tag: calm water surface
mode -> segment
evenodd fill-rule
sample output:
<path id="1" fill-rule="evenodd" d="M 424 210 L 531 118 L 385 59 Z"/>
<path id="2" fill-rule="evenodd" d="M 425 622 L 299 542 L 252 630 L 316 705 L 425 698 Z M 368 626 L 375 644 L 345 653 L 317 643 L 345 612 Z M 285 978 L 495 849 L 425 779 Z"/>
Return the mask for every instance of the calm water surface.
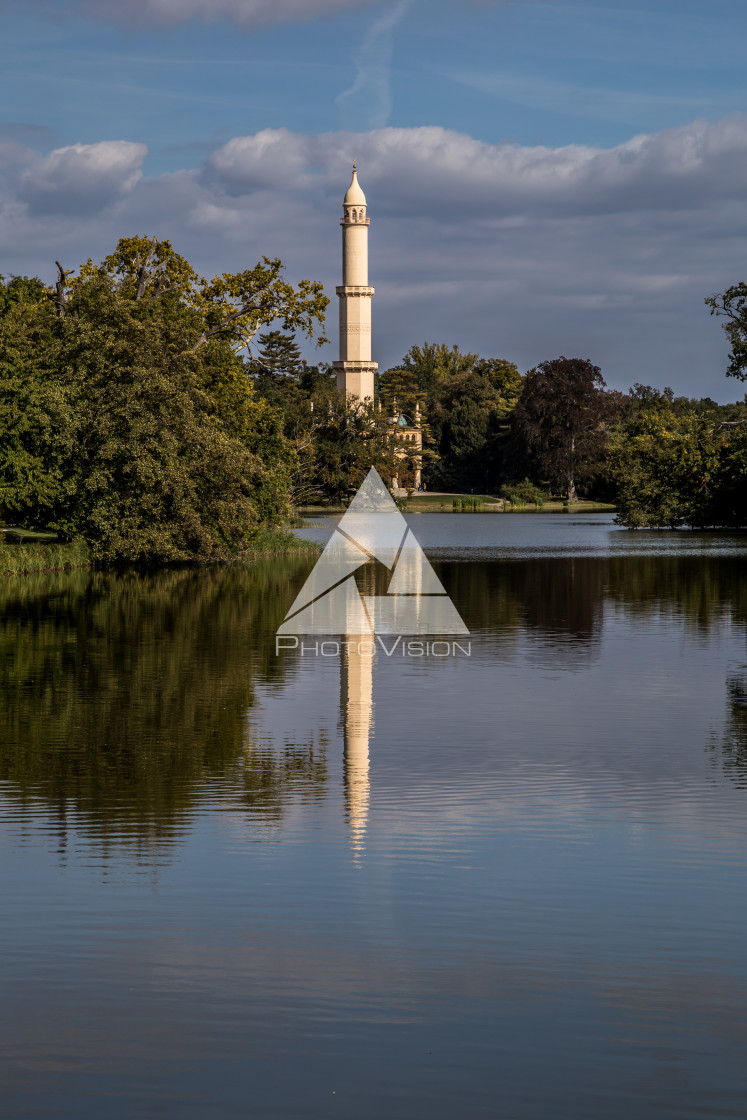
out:
<path id="1" fill-rule="evenodd" d="M 275 656 L 273 634 L 314 561 L 298 558 L 221 571 L 33 576 L 0 582 L 0 1115 L 5 1118 L 383 1118 L 723 1118 L 747 1116 L 747 626 L 746 537 L 684 533 L 628 533 L 603 516 L 448 515 L 408 518 L 471 631 L 471 656 L 439 658 Z M 324 541 L 335 523 L 330 519 L 305 532 Z"/>

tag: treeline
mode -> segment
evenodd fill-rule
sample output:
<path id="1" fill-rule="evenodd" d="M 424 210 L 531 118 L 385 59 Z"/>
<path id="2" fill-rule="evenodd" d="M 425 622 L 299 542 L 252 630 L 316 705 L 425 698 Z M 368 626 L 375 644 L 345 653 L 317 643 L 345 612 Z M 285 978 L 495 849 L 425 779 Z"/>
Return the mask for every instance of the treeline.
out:
<path id="1" fill-rule="evenodd" d="M 580 497 L 616 502 L 621 523 L 631 526 L 741 526 L 747 524 L 747 404 L 719 405 L 709 398 L 691 399 L 637 384 L 627 394 L 607 389 L 600 369 L 587 360 L 560 357 L 543 363 L 522 376 L 514 363 L 504 359 L 489 359 L 441 344 L 414 345 L 399 364 L 379 375 L 375 409 L 351 411 L 341 408 L 330 368 L 305 366 L 293 339 L 275 331 L 261 336 L 257 356 L 248 366 L 259 396 L 283 412 L 285 434 L 295 445 L 300 465 L 297 493 L 342 498 L 358 483 L 364 463 L 376 460 L 380 470 L 397 476 L 402 486 L 412 486 L 419 463 L 427 489 L 522 495 L 532 502 L 554 495 L 572 503 Z M 408 424 L 421 423 L 423 442 L 422 458 L 402 444 L 400 457 L 392 464 L 393 430 L 400 415 Z"/>
<path id="2" fill-rule="evenodd" d="M 0 284 L 0 521 L 55 532 L 62 541 L 83 540 L 99 562 L 214 562 L 250 547 L 265 528 L 286 524 L 294 507 L 322 499 L 341 502 L 350 497 L 371 465 L 406 488 L 414 486 L 418 468 L 428 490 L 562 495 L 570 504 L 582 496 L 616 501 L 623 524 L 634 526 L 741 526 L 747 523 L 747 404 L 721 405 L 636 385 L 628 395 L 608 390 L 599 369 L 586 359 L 556 357 L 522 375 L 514 363 L 436 344 L 413 345 L 399 364 L 379 375 L 375 401 L 353 405 L 341 399 L 331 367 L 303 362 L 296 337 L 304 334 L 321 345 L 327 300 L 319 283 L 304 281 L 294 287 L 283 279 L 281 261 L 267 258 L 244 272 L 204 278 L 165 241 L 125 238 L 99 265 L 88 261 L 73 274 L 58 263 L 58 282 L 50 289 L 38 278 L 14 277 Z M 732 348 L 728 375 L 747 380 L 747 286 L 740 285 L 706 301 L 713 314 L 724 316 Z M 417 424 L 422 432 L 422 454 L 396 432 Z"/>

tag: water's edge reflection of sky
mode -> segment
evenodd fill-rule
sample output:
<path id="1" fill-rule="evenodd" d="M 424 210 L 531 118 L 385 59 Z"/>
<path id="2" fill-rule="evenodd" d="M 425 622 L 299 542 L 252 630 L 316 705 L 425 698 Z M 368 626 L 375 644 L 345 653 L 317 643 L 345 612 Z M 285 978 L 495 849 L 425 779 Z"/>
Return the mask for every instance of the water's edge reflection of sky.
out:
<path id="1" fill-rule="evenodd" d="M 747 1114 L 745 928 L 747 713 L 745 537 L 617 531 L 608 517 L 492 515 L 408 517 L 471 632 L 471 657 L 429 658 L 275 655 L 273 636 L 312 561 L 271 559 L 248 569 L 29 577 L 0 585 L 0 882 L 4 919 L 0 926 L 0 1117 L 454 1117 L 723 1117 Z M 330 518 L 308 535 L 329 536 Z"/>

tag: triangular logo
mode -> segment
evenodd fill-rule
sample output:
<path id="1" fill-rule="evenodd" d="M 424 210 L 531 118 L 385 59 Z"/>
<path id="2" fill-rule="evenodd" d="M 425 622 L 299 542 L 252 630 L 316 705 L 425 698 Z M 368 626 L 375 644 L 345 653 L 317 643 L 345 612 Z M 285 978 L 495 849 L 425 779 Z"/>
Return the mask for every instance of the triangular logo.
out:
<path id="1" fill-rule="evenodd" d="M 372 467 L 333 534 L 277 632 L 283 635 L 322 634 L 446 634 L 469 635 L 468 630 L 412 532 L 374 467 Z M 353 573 L 372 559 L 376 559 L 392 572 L 386 596 L 360 596 Z"/>

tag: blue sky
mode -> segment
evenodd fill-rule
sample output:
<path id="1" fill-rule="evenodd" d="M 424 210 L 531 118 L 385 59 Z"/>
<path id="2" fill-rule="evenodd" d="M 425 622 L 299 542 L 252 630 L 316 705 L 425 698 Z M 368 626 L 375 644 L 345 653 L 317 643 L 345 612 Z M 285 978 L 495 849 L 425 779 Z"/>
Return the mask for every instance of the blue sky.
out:
<path id="1" fill-rule="evenodd" d="M 593 358 L 616 388 L 642 380 L 724 400 L 741 396 L 741 385 L 723 379 L 726 351 L 721 333 L 703 308 L 703 296 L 747 277 L 747 221 L 742 213 L 747 183 L 747 6 L 740 0 L 714 5 L 694 0 L 458 2 L 443 0 L 85 0 L 0 0 L 4 34 L 0 134 L 0 272 L 38 272 L 49 278 L 57 254 L 70 266 L 108 252 L 119 236 L 142 231 L 168 237 L 206 273 L 248 265 L 264 254 L 282 256 L 292 280 L 308 274 L 334 288 L 339 256 L 337 217 L 352 155 L 358 156 L 372 216 L 371 279 L 377 288 L 374 341 L 382 368 L 395 363 L 410 344 L 427 339 L 516 360 L 522 368 L 562 352 Z"/>

